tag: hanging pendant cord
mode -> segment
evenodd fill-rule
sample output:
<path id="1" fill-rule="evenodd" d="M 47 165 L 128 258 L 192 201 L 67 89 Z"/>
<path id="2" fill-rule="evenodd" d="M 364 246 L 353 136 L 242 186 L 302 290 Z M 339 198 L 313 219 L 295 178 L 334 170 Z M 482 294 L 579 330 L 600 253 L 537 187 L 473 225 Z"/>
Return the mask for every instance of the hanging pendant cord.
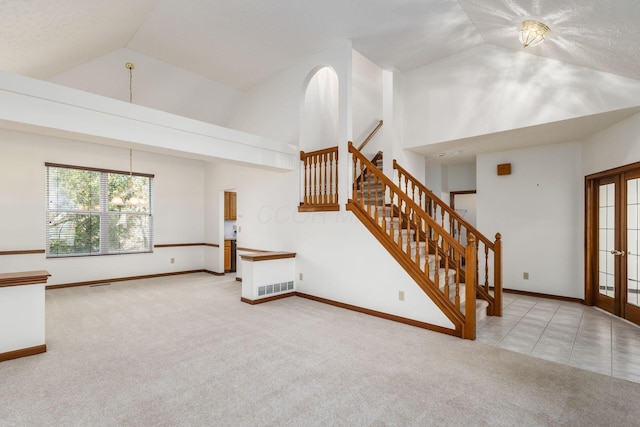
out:
<path id="1" fill-rule="evenodd" d="M 125 64 L 125 66 L 129 71 L 129 102 L 132 103 L 132 74 L 133 70 L 135 67 L 133 63 L 129 62 Z"/>

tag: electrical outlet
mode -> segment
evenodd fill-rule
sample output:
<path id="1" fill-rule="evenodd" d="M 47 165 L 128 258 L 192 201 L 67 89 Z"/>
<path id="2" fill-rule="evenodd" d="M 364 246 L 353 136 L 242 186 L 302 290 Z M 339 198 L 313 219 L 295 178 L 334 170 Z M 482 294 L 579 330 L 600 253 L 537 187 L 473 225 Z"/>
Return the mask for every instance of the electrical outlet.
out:
<path id="1" fill-rule="evenodd" d="M 405 299 L 405 295 L 404 291 L 399 291 L 398 293 L 398 297 L 400 301 L 404 301 Z"/>
<path id="2" fill-rule="evenodd" d="M 529 280 L 529 274 L 528 272 L 524 272 L 523 275 L 523 279 L 525 280 Z"/>
<path id="3" fill-rule="evenodd" d="M 299 280 L 302 281 L 303 281 L 303 273 L 299 273 Z"/>
<path id="4" fill-rule="evenodd" d="M 173 264 L 175 263 L 175 258 L 172 257 L 170 260 L 170 263 Z"/>

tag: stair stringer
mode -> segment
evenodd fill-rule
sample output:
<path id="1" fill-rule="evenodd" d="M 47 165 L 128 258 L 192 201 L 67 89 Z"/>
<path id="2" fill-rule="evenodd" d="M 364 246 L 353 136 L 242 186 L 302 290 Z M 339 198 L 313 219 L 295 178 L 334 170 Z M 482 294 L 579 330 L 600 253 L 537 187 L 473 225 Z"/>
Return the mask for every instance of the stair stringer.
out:
<path id="1" fill-rule="evenodd" d="M 405 254 L 400 254 L 397 249 L 397 245 L 388 235 L 384 233 L 371 217 L 364 211 L 360 205 L 349 199 L 346 209 L 352 212 L 370 232 L 394 258 L 413 280 L 449 320 L 454 326 L 454 335 L 463 338 L 469 338 L 464 336 L 465 317 L 446 296 L 442 293 L 437 285 L 432 281 L 413 263 L 408 258 Z"/>

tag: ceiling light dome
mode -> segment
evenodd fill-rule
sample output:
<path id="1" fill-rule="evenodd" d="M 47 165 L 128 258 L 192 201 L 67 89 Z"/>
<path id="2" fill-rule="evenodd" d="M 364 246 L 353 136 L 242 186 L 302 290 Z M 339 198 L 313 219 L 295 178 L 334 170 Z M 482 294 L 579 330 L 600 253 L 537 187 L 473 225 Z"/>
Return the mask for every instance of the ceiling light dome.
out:
<path id="1" fill-rule="evenodd" d="M 545 40 L 545 36 L 551 31 L 548 26 L 540 22 L 533 20 L 527 20 L 522 22 L 522 28 L 520 32 L 520 40 L 525 48 L 528 46 L 533 46 L 537 45 L 541 43 Z"/>

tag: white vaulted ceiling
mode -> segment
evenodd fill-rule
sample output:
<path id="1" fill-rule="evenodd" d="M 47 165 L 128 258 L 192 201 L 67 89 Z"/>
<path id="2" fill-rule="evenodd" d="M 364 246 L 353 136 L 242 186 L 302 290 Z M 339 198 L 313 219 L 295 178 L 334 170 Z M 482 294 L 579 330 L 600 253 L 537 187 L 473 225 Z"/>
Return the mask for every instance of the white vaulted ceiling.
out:
<path id="1" fill-rule="evenodd" d="M 640 80 L 640 27 L 637 22 L 640 17 L 640 2 L 636 0 L 527 0 L 458 0 L 460 4 L 486 43 L 513 49 L 523 50 L 513 32 L 514 28 L 521 24 L 523 19 L 530 18 L 543 22 L 551 28 L 551 34 L 545 42 L 538 46 L 524 50 L 528 53 L 631 78 Z"/>
<path id="2" fill-rule="evenodd" d="M 53 1 L 43 0 L 0 0 L 0 69 L 42 79 L 46 79 L 52 76 L 104 55 L 114 50 L 127 45 L 157 4 L 157 0 L 98 0 L 94 1 L 60 0 Z"/>
<path id="3" fill-rule="evenodd" d="M 517 29 L 523 19 L 539 19 L 551 27 L 553 33 L 546 43 L 525 52 L 640 80 L 640 26 L 636 25 L 640 12 L 640 2 L 636 0 L 378 0 L 327 0 L 319 1 L 283 0 L 94 0 L 0 0 L 0 69 L 43 79 L 47 79 L 120 48 L 128 48 L 237 88 L 247 88 L 305 57 L 326 48 L 339 39 L 351 39 L 355 49 L 379 65 L 407 71 L 484 43 L 522 50 L 517 38 Z"/>

